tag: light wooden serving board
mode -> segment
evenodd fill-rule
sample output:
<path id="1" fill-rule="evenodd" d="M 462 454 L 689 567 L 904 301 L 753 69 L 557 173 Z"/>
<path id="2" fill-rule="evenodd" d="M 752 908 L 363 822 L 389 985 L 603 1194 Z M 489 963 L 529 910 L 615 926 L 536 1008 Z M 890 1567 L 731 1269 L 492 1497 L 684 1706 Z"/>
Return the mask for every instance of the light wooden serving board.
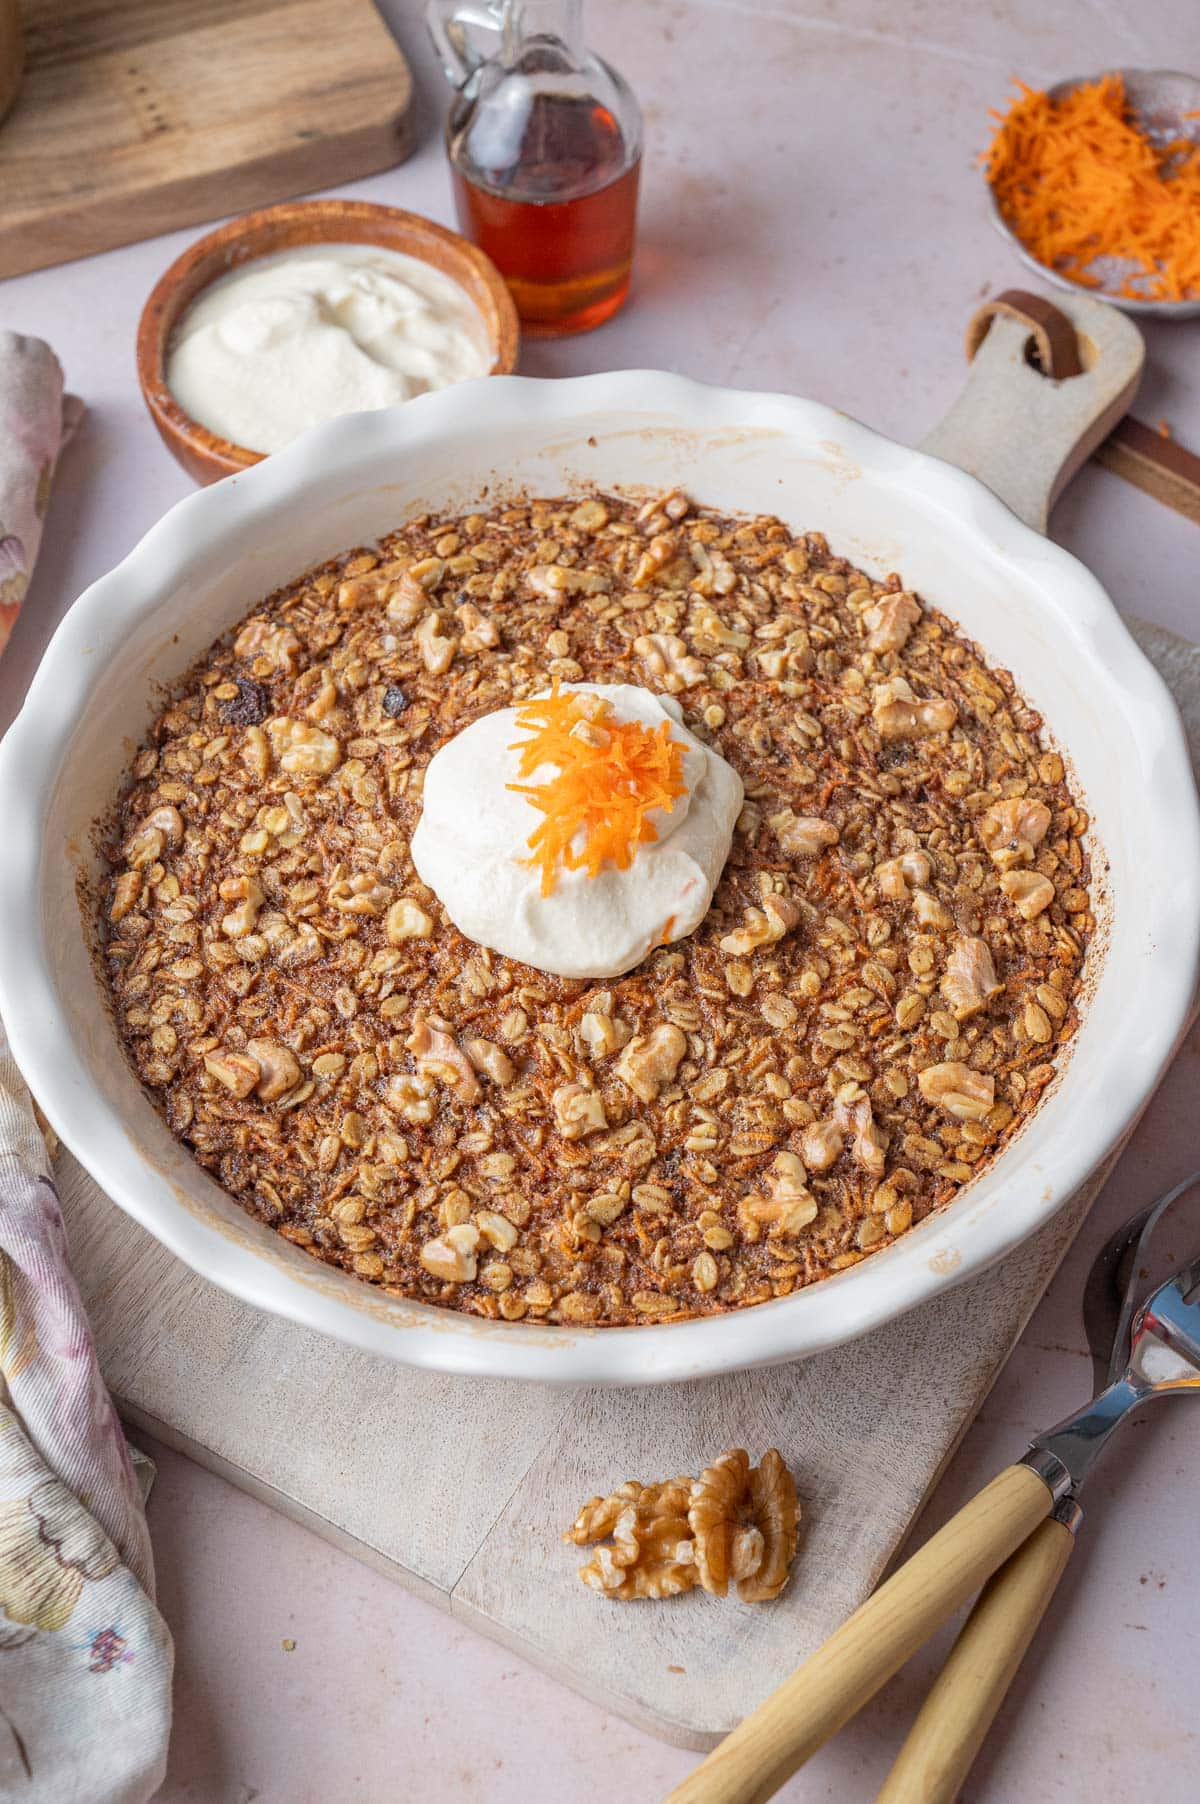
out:
<path id="1" fill-rule="evenodd" d="M 0 127 L 0 277 L 10 276 L 380 171 L 408 154 L 412 80 L 404 58 L 369 0 L 23 0 L 28 66 L 13 112 Z"/>
<path id="2" fill-rule="evenodd" d="M 979 1407 L 1078 1229 L 1104 1173 L 1008 1261 L 862 1340 L 799 1365 L 657 1389 L 538 1388 L 412 1372 L 253 1310 L 196 1277 L 108 1201 L 77 1163 L 64 1153 L 56 1168 L 78 1278 L 94 1324 L 106 1377 L 126 1418 L 534 1661 L 581 1692 L 650 1731 L 683 1745 L 706 1749 L 779 1683 L 873 1588 Z M 610 1605 L 575 1581 L 579 1552 L 558 1539 L 583 1500 L 626 1479 L 673 1476 L 729 1446 L 779 1447 L 796 1470 L 804 1509 L 804 1538 L 793 1583 L 773 1606 L 719 1604 L 699 1593 L 662 1604 Z M 1136 634 L 1176 692 L 1197 752 L 1200 747 L 1200 650 L 1153 627 Z"/>

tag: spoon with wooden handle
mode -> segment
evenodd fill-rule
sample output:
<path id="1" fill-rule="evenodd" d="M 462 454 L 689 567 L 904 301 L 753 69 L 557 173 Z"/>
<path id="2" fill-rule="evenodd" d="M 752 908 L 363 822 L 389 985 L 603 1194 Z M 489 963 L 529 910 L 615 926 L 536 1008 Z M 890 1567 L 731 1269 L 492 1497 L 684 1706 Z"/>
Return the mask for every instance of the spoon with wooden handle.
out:
<path id="1" fill-rule="evenodd" d="M 1069 1496 L 988 1582 L 959 1635 L 942 1670 L 925 1701 L 877 1798 L 877 1804 L 953 1804 L 1068 1563 L 1083 1516 L 1076 1500 Z M 1118 1228 L 1094 1261 L 1085 1286 L 1083 1315 L 1099 1391 L 1119 1380 L 1130 1353 L 1133 1317 L 1150 1269 L 1150 1243 L 1165 1212 L 1200 1183 L 1200 1173 L 1194 1173 Z"/>
<path id="2" fill-rule="evenodd" d="M 891 1804 L 947 1804 L 955 1795 L 1066 1563 L 1078 1514 L 1073 1499 L 1122 1420 L 1150 1397 L 1187 1391 L 1200 1392 L 1200 1265 L 1200 1259 L 1154 1292 L 1133 1321 L 1127 1365 L 1114 1347 L 1118 1375 L 1084 1408 L 1035 1440 L 1021 1462 L 1006 1469 L 958 1513 L 864 1603 L 833 1636 L 734 1730 L 669 1797 L 666 1804 L 761 1804 L 847 1722 L 939 1627 L 996 1574 L 956 1646 L 882 1796 Z M 1155 1221 L 1169 1202 L 1200 1181 L 1198 1172 L 1153 1207 Z M 1133 1258 L 1129 1283 L 1136 1284 L 1139 1261 Z"/>

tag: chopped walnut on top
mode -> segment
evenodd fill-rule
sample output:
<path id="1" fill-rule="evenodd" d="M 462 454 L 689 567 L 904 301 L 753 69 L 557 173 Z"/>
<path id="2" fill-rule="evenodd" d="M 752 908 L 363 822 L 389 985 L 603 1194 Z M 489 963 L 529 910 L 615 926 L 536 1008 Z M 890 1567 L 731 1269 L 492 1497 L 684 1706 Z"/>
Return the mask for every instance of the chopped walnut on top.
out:
<path id="1" fill-rule="evenodd" d="M 274 717 L 265 723 L 265 733 L 281 770 L 290 774 L 315 777 L 329 775 L 337 766 L 341 757 L 341 748 L 336 738 L 316 727 L 288 717 Z"/>
<path id="2" fill-rule="evenodd" d="M 950 1004 L 956 1020 L 963 1021 L 981 1012 L 1004 988 L 997 977 L 990 950 L 986 941 L 976 936 L 960 936 L 956 938 L 948 958 L 940 987 Z"/>
<path id="3" fill-rule="evenodd" d="M 869 650 L 880 653 L 897 652 L 903 649 L 921 615 L 921 608 L 913 595 L 902 591 L 886 595 L 863 612 L 863 623 L 867 630 L 867 642 Z"/>
<path id="4" fill-rule="evenodd" d="M 818 1173 L 826 1172 L 841 1155 L 845 1144 L 845 1131 L 836 1121 L 815 1122 L 806 1127 L 801 1139 L 801 1151 L 804 1162 L 809 1169 Z"/>
<path id="5" fill-rule="evenodd" d="M 660 680 L 668 692 L 677 693 L 703 680 L 706 668 L 699 658 L 688 655 L 685 641 L 677 635 L 657 633 L 639 636 L 634 642 L 634 651 L 645 667 L 648 673 Z"/>
<path id="6" fill-rule="evenodd" d="M 1053 885 L 1048 878 L 1034 871 L 1018 870 L 1005 871 L 1000 878 L 1000 887 L 1022 917 L 1030 922 L 1047 909 L 1054 900 L 1055 893 Z"/>
<path id="7" fill-rule="evenodd" d="M 922 1095 L 932 1104 L 958 1120 L 978 1122 L 986 1116 L 994 1105 L 994 1079 L 992 1075 L 978 1072 L 959 1060 L 930 1065 L 919 1074 L 918 1083 Z"/>
<path id="8" fill-rule="evenodd" d="M 1091 931 L 1089 824 L 1028 702 L 942 614 L 771 517 L 725 518 L 673 492 L 640 505 L 612 494 L 512 501 L 452 518 L 419 515 L 375 547 L 355 550 L 297 578 L 216 643 L 165 698 L 102 832 L 110 869 L 98 901 L 104 959 L 123 1046 L 173 1132 L 241 1205 L 315 1259 L 402 1295 L 500 1320 L 608 1326 L 709 1315 L 783 1297 L 853 1264 L 954 1198 L 1038 1105 L 1078 1027 L 1082 972 Z M 732 850 L 704 922 L 604 986 L 544 976 L 463 938 L 419 878 L 409 855 L 429 759 L 445 740 L 482 715 L 542 693 L 554 681 L 636 684 L 676 694 L 686 724 L 736 768 L 746 791 Z"/>
<path id="9" fill-rule="evenodd" d="M 601 1094 L 576 1082 L 558 1087 L 551 1098 L 557 1127 L 565 1140 L 574 1141 L 608 1126 L 603 1100 Z"/>
<path id="10" fill-rule="evenodd" d="M 798 1235 L 816 1219 L 818 1206 L 806 1183 L 806 1172 L 803 1162 L 795 1153 L 786 1150 L 776 1155 L 766 1176 L 767 1197 L 751 1196 L 743 1198 L 739 1206 L 739 1216 L 743 1234 L 748 1241 L 758 1240 L 763 1225 L 769 1226 L 770 1235 L 777 1238 L 786 1238 Z"/>
<path id="11" fill-rule="evenodd" d="M 474 1068 L 443 1024 L 435 1022 L 419 1011 L 414 1018 L 413 1027 L 407 1041 L 408 1049 L 413 1053 L 420 1073 L 432 1077 L 455 1093 L 463 1103 L 475 1102 L 481 1091 Z"/>
<path id="12" fill-rule="evenodd" d="M 675 1023 L 661 1023 L 648 1035 L 632 1038 L 615 1066 L 617 1074 L 642 1102 L 654 1102 L 661 1090 L 673 1080 L 687 1048 L 686 1035 Z"/>
<path id="13" fill-rule="evenodd" d="M 871 1175 L 881 1176 L 885 1168 L 886 1133 L 874 1122 L 871 1099 L 858 1083 L 853 1080 L 840 1089 L 836 1098 L 834 1117 L 836 1124 L 850 1139 L 851 1157 Z"/>
<path id="14" fill-rule="evenodd" d="M 936 697 L 921 699 L 915 695 L 906 679 L 896 676 L 874 688 L 872 714 L 877 731 L 883 739 L 912 739 L 945 732 L 954 726 L 958 715 L 957 705 L 950 699 Z"/>
<path id="15" fill-rule="evenodd" d="M 796 816 L 790 809 L 773 818 L 771 823 L 782 850 L 791 857 L 815 857 L 829 847 L 837 844 L 840 836 L 838 827 L 831 822 L 814 816 Z"/>
<path id="16" fill-rule="evenodd" d="M 721 939 L 721 949 L 735 955 L 743 955 L 773 944 L 784 937 L 800 921 L 800 909 L 795 902 L 784 896 L 768 895 L 763 900 L 762 908 L 747 909 L 745 927 Z"/>
<path id="17" fill-rule="evenodd" d="M 980 835 L 991 857 L 1002 870 L 1030 862 L 1036 849 L 1045 837 L 1051 822 L 1050 810 L 1041 802 L 1027 797 L 1017 797 L 994 804 L 985 811 L 979 822 Z"/>
<path id="18" fill-rule="evenodd" d="M 911 893 L 910 886 L 918 888 L 928 883 L 932 868 L 930 859 L 923 851 L 910 850 L 883 862 L 875 868 L 875 877 L 881 892 L 887 899 L 895 901 L 907 900 Z"/>

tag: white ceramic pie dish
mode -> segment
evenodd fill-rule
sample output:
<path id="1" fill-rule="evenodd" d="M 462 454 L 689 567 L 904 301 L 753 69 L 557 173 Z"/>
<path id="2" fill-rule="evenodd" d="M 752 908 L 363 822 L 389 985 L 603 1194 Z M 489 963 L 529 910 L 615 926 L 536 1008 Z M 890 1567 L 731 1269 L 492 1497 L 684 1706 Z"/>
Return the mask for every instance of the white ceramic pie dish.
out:
<path id="1" fill-rule="evenodd" d="M 377 1354 L 448 1371 L 544 1381 L 662 1382 L 806 1356 L 879 1326 L 1002 1256 L 1049 1219 L 1129 1130 L 1160 1077 L 1186 1024 L 1196 983 L 1200 914 L 1200 824 L 1183 732 L 1168 693 L 1085 568 L 1023 524 L 978 481 L 812 402 L 709 388 L 664 373 L 632 372 L 551 382 L 489 377 L 386 412 L 337 420 L 263 463 L 183 501 L 72 607 L 47 652 L 22 712 L 0 749 L 0 1004 L 18 1061 L 54 1128 L 111 1198 L 198 1272 L 245 1300 Z M 493 1322 L 388 1296 L 303 1254 L 242 1212 L 172 1138 L 122 1056 L 95 974 L 76 884 L 94 866 L 89 837 L 154 709 L 153 686 L 175 680 L 218 634 L 280 584 L 344 548 L 371 541 L 419 508 L 463 508 L 509 484 L 549 496 L 579 484 L 671 486 L 730 510 L 776 511 L 796 527 L 823 529 L 836 549 L 877 573 L 895 569 L 1009 668 L 1071 757 L 1107 863 L 1107 926 L 1083 1023 L 1058 1084 L 1020 1136 L 950 1207 L 849 1271 L 774 1303 L 696 1322 L 598 1331 Z"/>

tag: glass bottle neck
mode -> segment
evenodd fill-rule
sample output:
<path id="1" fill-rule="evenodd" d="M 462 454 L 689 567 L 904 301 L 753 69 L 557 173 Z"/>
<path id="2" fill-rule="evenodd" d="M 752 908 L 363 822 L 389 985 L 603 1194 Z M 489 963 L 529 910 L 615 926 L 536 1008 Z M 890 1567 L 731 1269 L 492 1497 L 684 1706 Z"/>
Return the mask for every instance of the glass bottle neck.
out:
<path id="1" fill-rule="evenodd" d="M 551 39 L 562 47 L 571 63 L 578 66 L 586 55 L 582 22 L 583 0 L 504 0 L 502 57 L 506 66 L 513 67 L 532 38 Z"/>

